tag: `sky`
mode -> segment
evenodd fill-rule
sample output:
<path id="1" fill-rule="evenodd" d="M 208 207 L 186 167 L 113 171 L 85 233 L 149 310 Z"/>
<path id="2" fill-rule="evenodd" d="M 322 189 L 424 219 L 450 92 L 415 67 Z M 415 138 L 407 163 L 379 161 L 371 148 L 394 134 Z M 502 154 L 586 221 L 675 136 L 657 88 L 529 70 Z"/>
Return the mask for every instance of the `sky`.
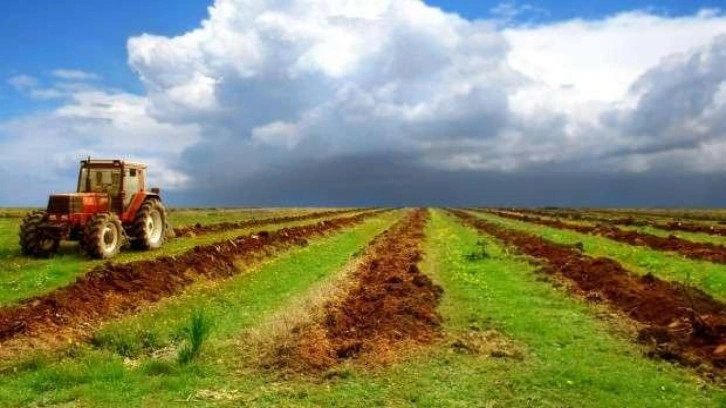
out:
<path id="1" fill-rule="evenodd" d="M 44 205 L 49 193 L 73 190 L 79 159 L 87 157 L 118 157 L 148 162 L 153 184 L 161 186 L 170 205 L 397 205 L 726 206 L 726 1 L 534 1 L 520 2 L 444 0 L 256 0 L 176 1 L 28 0 L 0 4 L 0 206 Z"/>

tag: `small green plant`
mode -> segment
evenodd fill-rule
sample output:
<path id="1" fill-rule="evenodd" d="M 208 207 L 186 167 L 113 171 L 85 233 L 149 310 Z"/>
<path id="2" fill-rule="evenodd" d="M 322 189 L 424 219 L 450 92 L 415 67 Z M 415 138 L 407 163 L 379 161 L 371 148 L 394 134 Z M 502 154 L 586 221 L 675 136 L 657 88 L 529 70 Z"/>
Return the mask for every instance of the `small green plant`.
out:
<path id="1" fill-rule="evenodd" d="M 158 337 L 157 333 L 149 329 L 129 330 L 125 331 L 116 329 L 117 330 L 109 330 L 98 332 L 91 338 L 91 345 L 97 349 L 106 349 L 124 357 L 136 358 L 143 354 L 148 353 L 163 346 Z"/>
<path id="2" fill-rule="evenodd" d="M 487 241 L 477 241 L 477 249 L 473 252 L 466 254 L 465 257 L 468 261 L 477 261 L 485 259 L 489 259 L 491 257 L 487 251 Z"/>
<path id="3" fill-rule="evenodd" d="M 170 375 L 176 372 L 177 367 L 172 361 L 152 359 L 145 363 L 142 367 L 143 372 L 148 375 L 153 376 L 159 376 Z"/>
<path id="4" fill-rule="evenodd" d="M 183 345 L 179 350 L 177 357 L 177 361 L 182 365 L 186 365 L 196 358 L 200 354 L 202 345 L 208 336 L 211 330 L 211 322 L 204 314 L 201 310 L 197 310 L 192 315 L 186 333 L 186 338 Z"/>

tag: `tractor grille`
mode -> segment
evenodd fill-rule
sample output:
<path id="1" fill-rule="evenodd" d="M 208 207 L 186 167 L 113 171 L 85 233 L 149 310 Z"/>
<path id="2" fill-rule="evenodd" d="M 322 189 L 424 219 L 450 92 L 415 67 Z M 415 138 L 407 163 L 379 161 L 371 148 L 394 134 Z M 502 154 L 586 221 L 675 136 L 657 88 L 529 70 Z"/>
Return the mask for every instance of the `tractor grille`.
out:
<path id="1" fill-rule="evenodd" d="M 82 208 L 82 197 L 68 196 L 50 196 L 47 211 L 49 213 L 77 213 L 81 212 Z"/>

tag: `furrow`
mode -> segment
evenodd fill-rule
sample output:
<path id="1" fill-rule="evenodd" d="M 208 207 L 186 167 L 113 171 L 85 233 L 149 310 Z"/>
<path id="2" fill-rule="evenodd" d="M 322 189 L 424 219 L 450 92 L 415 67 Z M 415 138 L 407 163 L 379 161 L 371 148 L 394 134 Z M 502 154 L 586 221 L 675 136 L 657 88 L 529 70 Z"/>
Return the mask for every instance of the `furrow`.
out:
<path id="1" fill-rule="evenodd" d="M 633 231 L 623 230 L 613 226 L 603 225 L 588 225 L 568 223 L 558 220 L 554 220 L 517 213 L 487 210 L 486 212 L 501 217 L 555 228 L 575 231 L 581 233 L 600 236 L 617 241 L 626 243 L 631 245 L 648 247 L 657 250 L 675 252 L 680 254 L 689 259 L 702 260 L 726 265 L 726 246 L 703 242 L 694 242 L 679 238 L 672 235 L 668 237 L 660 237 L 655 235 Z"/>
<path id="2" fill-rule="evenodd" d="M 401 346 L 408 343 L 423 344 L 433 341 L 439 335 L 441 320 L 436 308 L 444 291 L 419 270 L 418 264 L 422 257 L 421 243 L 424 237 L 424 231 L 429 215 L 427 210 L 416 210 L 371 242 L 362 261 L 352 275 L 353 285 L 338 299 L 331 299 L 324 305 L 315 322 L 302 324 L 291 331 L 298 334 L 292 342 L 285 342 L 274 349 L 271 365 L 300 372 L 319 372 L 347 360 L 353 359 L 380 364 L 394 358 Z"/>
<path id="3" fill-rule="evenodd" d="M 68 286 L 38 297 L 29 299 L 18 305 L 0 309 L 0 350 L 7 341 L 19 337 L 23 340 L 42 337 L 47 343 L 85 336 L 94 325 L 108 318 L 135 311 L 145 304 L 150 304 L 180 292 L 198 279 L 218 279 L 228 277 L 239 272 L 238 264 L 272 255 L 289 246 L 306 246 L 309 239 L 353 226 L 389 210 L 378 210 L 330 220 L 324 220 L 313 224 L 281 229 L 274 232 L 263 231 L 214 244 L 196 247 L 178 256 L 168 256 L 122 264 L 107 263 L 94 269 Z"/>
<path id="4" fill-rule="evenodd" d="M 601 224 L 611 225 L 634 226 L 648 226 L 668 231 L 681 232 L 703 233 L 709 235 L 726 236 L 726 227 L 686 221 L 681 220 L 665 221 L 660 221 L 649 219 L 645 219 L 632 216 L 625 217 L 609 218 L 602 216 L 589 215 L 574 211 L 552 211 L 528 209 L 517 209 L 516 212 L 525 214 L 561 218 L 567 218 L 573 220 L 578 220 L 589 221 Z"/>
<path id="5" fill-rule="evenodd" d="M 535 258 L 541 262 L 541 272 L 562 277 L 574 284 L 574 288 L 582 293 L 585 298 L 592 301 L 604 300 L 623 314 L 642 325 L 637 340 L 648 347 L 649 355 L 676 361 L 688 366 L 700 366 L 707 375 L 715 374 L 721 378 L 726 367 L 726 306 L 700 290 L 683 284 L 663 281 L 651 275 L 639 276 L 625 269 L 617 262 L 608 258 L 593 258 L 582 253 L 578 248 L 554 243 L 532 234 L 508 229 L 493 222 L 489 222 L 463 211 L 451 210 L 450 212 L 469 225 L 500 240 L 524 254 Z"/>
<path id="6" fill-rule="evenodd" d="M 343 215 L 365 211 L 361 209 L 350 209 L 346 210 L 337 210 L 323 211 L 294 216 L 274 217 L 263 219 L 248 220 L 235 222 L 224 222 L 212 224 L 202 224 L 198 223 L 194 225 L 182 226 L 174 228 L 174 234 L 178 237 L 191 237 L 214 232 L 219 232 L 237 229 L 250 228 L 301 221 L 312 220 L 312 219 Z"/>

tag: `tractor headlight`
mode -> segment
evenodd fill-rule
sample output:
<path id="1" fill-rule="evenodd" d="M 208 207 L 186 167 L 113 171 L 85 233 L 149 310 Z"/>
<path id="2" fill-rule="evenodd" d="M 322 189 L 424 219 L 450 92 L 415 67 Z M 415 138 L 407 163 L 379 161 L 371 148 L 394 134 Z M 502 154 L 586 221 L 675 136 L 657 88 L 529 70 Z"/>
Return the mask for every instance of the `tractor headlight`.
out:
<path id="1" fill-rule="evenodd" d="M 60 219 L 63 221 L 67 221 L 68 219 L 68 215 L 64 214 L 60 216 Z"/>

